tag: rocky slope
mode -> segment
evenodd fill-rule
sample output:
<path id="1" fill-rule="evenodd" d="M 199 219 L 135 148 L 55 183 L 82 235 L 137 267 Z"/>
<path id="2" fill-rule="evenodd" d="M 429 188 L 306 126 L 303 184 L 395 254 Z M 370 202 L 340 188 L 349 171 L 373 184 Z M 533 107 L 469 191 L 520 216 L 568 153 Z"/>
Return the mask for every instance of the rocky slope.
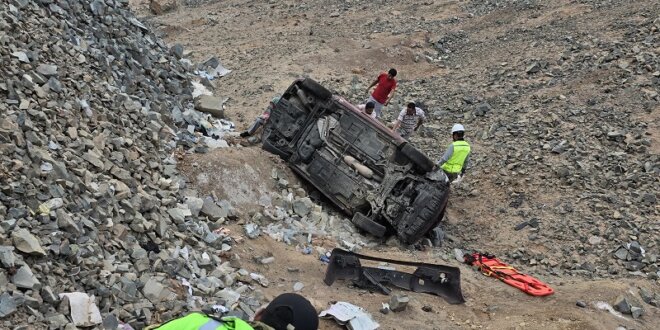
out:
<path id="1" fill-rule="evenodd" d="M 233 308 L 243 293 L 243 311 L 251 311 L 261 305 L 260 295 L 248 295 L 252 291 L 246 284 L 263 278 L 241 268 L 237 260 L 229 261 L 233 241 L 220 226 L 226 218 L 234 217 L 232 206 L 209 197 L 201 199 L 178 174 L 174 152 L 176 132 L 169 126 L 171 113 L 191 108 L 191 63 L 181 59 L 181 47 L 170 49 L 130 12 L 125 1 L 48 1 L 2 0 L 0 4 L 0 101 L 0 293 L 0 328 L 26 327 L 41 329 L 74 328 L 78 326 L 102 326 L 114 330 L 126 321 L 136 328 L 170 318 L 189 308 L 200 308 L 208 303 Z"/>

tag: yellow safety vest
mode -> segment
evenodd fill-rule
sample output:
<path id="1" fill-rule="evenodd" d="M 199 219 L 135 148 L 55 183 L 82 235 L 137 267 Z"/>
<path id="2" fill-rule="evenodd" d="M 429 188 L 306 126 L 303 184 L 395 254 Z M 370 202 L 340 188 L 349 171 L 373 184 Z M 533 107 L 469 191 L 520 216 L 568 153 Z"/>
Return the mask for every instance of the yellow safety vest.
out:
<path id="1" fill-rule="evenodd" d="M 159 330 L 253 330 L 253 327 L 241 319 L 233 317 L 224 317 L 219 321 L 200 313 L 192 313 L 183 317 L 172 320 L 160 326 L 152 329 Z"/>
<path id="2" fill-rule="evenodd" d="M 451 157 L 441 166 L 444 171 L 448 173 L 455 174 L 460 173 L 463 167 L 465 160 L 470 152 L 470 145 L 466 141 L 462 140 L 452 142 L 453 148 L 453 152 Z"/>

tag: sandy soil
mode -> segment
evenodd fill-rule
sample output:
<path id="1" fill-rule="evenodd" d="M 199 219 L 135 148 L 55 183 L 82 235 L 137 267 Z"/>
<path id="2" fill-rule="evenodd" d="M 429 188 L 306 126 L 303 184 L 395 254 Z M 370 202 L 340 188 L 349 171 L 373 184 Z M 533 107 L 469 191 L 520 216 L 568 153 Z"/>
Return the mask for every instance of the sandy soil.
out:
<path id="1" fill-rule="evenodd" d="M 408 309 L 400 313 L 390 313 L 386 315 L 380 313 L 381 303 L 389 301 L 389 297 L 350 287 L 347 283 L 338 281 L 331 287 L 326 286 L 323 281 L 326 266 L 311 255 L 303 255 L 294 248 L 267 238 L 248 240 L 237 247 L 238 253 L 249 263 L 251 268 L 264 274 L 271 282 L 270 287 L 262 289 L 268 298 L 272 298 L 282 292 L 291 291 L 295 282 L 302 282 L 305 286 L 301 292 L 319 309 L 327 308 L 333 301 L 347 301 L 367 309 L 383 329 L 615 329 L 618 325 L 631 329 L 655 329 L 652 317 L 657 321 L 658 314 L 647 316 L 645 321 L 618 318 L 606 312 L 596 309 L 592 303 L 599 301 L 613 301 L 619 293 L 629 290 L 638 290 L 636 281 L 584 281 L 577 279 L 567 279 L 560 282 L 549 282 L 557 292 L 548 297 L 535 297 L 529 296 L 492 278 L 486 277 L 474 270 L 453 260 L 443 260 L 432 252 L 404 251 L 397 248 L 386 248 L 376 251 L 366 251 L 365 254 L 402 260 L 414 260 L 422 262 L 437 263 L 461 267 L 463 292 L 467 302 L 461 305 L 449 305 L 443 299 L 433 295 L 405 292 L 411 299 Z M 253 256 L 264 257 L 274 255 L 276 260 L 273 264 L 263 265 L 251 261 Z M 321 329 L 341 329 L 333 321 L 325 320 L 321 322 Z M 586 309 L 575 306 L 577 299 L 590 303 Z M 432 312 L 423 312 L 422 306 L 432 306 Z M 286 268 L 296 268 L 297 272 L 290 272 Z M 241 232 L 241 228 L 237 225 L 233 230 Z"/>

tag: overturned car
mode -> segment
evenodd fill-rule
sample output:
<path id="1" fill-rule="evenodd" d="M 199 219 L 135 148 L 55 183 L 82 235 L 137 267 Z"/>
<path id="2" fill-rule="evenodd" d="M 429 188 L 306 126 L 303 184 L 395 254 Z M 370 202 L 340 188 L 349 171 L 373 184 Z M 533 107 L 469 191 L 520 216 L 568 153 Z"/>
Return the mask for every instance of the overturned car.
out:
<path id="1" fill-rule="evenodd" d="M 341 97 L 334 94 L 310 78 L 296 80 L 284 93 L 272 111 L 268 122 L 264 127 L 262 138 L 263 148 L 283 158 L 293 170 L 314 186 L 344 212 L 351 216 L 355 226 L 379 238 L 394 233 L 405 243 L 415 243 L 442 220 L 450 189 L 447 178 L 442 169 L 437 169 L 429 158 L 398 135 Z"/>

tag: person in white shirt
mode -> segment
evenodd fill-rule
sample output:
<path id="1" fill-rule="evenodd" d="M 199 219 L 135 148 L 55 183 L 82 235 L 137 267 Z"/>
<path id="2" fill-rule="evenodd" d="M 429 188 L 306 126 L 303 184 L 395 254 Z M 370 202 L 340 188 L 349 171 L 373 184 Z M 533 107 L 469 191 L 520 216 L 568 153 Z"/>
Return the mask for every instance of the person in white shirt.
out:
<path id="1" fill-rule="evenodd" d="M 419 127 L 421 127 L 425 119 L 425 114 L 423 110 L 416 106 L 414 102 L 408 103 L 406 108 L 402 109 L 397 119 L 393 124 L 393 130 L 401 135 L 404 139 L 408 139 L 417 131 Z"/>
<path id="2" fill-rule="evenodd" d="M 374 111 L 375 107 L 375 103 L 370 101 L 365 104 L 362 104 L 357 106 L 358 108 L 359 109 L 370 116 L 375 119 L 377 118 L 377 113 Z"/>

